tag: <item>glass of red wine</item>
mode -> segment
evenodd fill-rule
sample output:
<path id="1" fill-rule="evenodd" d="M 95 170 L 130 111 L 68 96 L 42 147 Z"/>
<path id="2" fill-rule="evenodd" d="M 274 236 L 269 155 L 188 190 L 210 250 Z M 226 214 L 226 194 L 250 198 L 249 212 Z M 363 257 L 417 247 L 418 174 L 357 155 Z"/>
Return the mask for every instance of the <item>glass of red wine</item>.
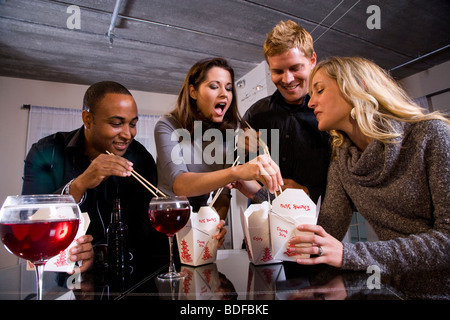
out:
<path id="1" fill-rule="evenodd" d="M 169 272 L 158 275 L 158 278 L 164 280 L 173 280 L 185 278 L 186 274 L 180 272 L 176 272 L 173 257 L 173 238 L 175 234 L 185 226 L 189 219 L 190 215 L 190 205 L 186 196 L 169 196 L 167 197 L 158 197 L 152 198 L 149 207 L 149 218 L 154 228 L 158 231 L 167 235 L 169 240 L 170 255 L 169 268 Z"/>
<path id="2" fill-rule="evenodd" d="M 58 254 L 69 246 L 76 236 L 79 224 L 80 215 L 80 211 L 78 206 L 71 195 L 64 195 L 50 194 L 48 195 L 38 195 L 8 196 L 5 201 L 0 211 L 0 236 L 3 243 L 7 250 L 19 257 L 28 260 L 34 264 L 36 273 L 37 293 L 37 300 L 42 300 L 42 283 L 44 268 L 47 261 Z"/>

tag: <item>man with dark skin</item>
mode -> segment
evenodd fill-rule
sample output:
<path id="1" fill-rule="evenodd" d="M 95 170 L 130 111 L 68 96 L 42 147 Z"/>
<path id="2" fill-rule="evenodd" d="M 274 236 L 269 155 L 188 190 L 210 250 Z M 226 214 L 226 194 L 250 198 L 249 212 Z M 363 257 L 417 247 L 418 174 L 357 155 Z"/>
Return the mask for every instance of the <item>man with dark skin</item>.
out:
<path id="1" fill-rule="evenodd" d="M 79 205 L 82 212 L 87 212 L 91 221 L 86 234 L 77 239 L 78 245 L 73 247 L 70 252 L 72 261 L 82 261 L 80 272 L 88 270 L 94 263 L 93 244 L 106 243 L 106 232 L 115 198 L 120 197 L 124 223 L 128 224 L 130 231 L 130 250 L 133 255 L 140 254 L 151 244 L 153 254 L 167 254 L 168 246 L 166 237 L 155 230 L 148 219 L 148 204 L 153 196 L 130 175 L 133 168 L 153 184 L 157 184 L 156 164 L 152 156 L 140 143 L 135 140 L 138 112 L 136 103 L 130 92 L 120 84 L 109 81 L 93 84 L 85 93 L 82 114 L 83 126 L 71 132 L 59 132 L 44 138 L 33 145 L 25 161 L 22 194 L 64 193 L 72 195 Z"/>

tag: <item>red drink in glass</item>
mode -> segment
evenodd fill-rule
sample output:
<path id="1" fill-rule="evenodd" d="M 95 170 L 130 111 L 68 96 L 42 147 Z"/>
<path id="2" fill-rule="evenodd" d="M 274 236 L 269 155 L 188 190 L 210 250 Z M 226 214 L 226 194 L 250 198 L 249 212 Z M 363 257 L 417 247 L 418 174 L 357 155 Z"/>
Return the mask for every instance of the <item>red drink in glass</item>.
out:
<path id="1" fill-rule="evenodd" d="M 181 273 L 176 272 L 173 257 L 173 238 L 175 234 L 186 225 L 190 217 L 190 205 L 186 196 L 170 196 L 168 197 L 156 197 L 152 199 L 149 205 L 149 218 L 154 228 L 158 231 L 167 235 L 169 242 L 170 257 L 169 264 L 169 272 L 159 275 L 158 274 L 158 279 L 167 280 L 175 280 L 184 278 L 187 274 L 180 272 Z"/>
<path id="2" fill-rule="evenodd" d="M 44 263 L 49 259 L 57 255 L 61 251 L 67 248 L 73 240 L 77 232 L 79 224 L 79 219 L 73 219 L 71 220 L 41 221 L 9 223 L 0 223 L 0 236 L 5 246 L 14 254 L 24 259 L 29 260 L 35 264 Z"/>
<path id="3" fill-rule="evenodd" d="M 76 235 L 78 230 L 80 215 L 80 210 L 78 206 L 71 195 L 45 194 L 36 195 L 8 196 L 0 209 L 0 236 L 3 243 L 10 252 L 22 258 L 29 260 L 35 265 L 37 290 L 37 299 L 42 301 L 42 281 L 45 263 L 51 258 L 68 247 Z"/>
<path id="4" fill-rule="evenodd" d="M 179 208 L 175 209 L 155 210 L 149 210 L 149 218 L 152 223 L 153 227 L 158 231 L 167 235 L 173 235 L 185 226 L 190 216 L 190 208 Z"/>

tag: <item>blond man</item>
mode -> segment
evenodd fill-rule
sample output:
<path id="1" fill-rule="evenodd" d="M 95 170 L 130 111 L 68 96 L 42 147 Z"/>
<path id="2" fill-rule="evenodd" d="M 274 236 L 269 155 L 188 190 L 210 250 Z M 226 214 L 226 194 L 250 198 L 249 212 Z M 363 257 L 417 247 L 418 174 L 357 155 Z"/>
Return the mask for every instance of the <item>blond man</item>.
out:
<path id="1" fill-rule="evenodd" d="M 265 40 L 263 52 L 271 74 L 271 78 L 277 89 L 272 95 L 258 101 L 248 109 L 243 118 L 254 129 L 258 131 L 262 129 L 267 130 L 268 145 L 278 145 L 279 155 L 278 153 L 279 164 L 284 182 L 283 188 L 302 188 L 309 194 L 312 200 L 316 202 L 325 191 L 326 179 L 330 156 L 329 139 L 328 134 L 318 131 L 317 122 L 312 110 L 308 108 L 309 97 L 308 92 L 309 75 L 316 64 L 317 58 L 314 50 L 312 37 L 304 28 L 292 21 L 282 21 L 272 29 Z M 254 195 L 255 189 L 246 186 L 247 190 L 239 189 L 255 202 L 268 198 L 264 189 L 258 187 L 259 191 Z M 270 141 L 271 130 L 278 130 L 279 141 Z"/>

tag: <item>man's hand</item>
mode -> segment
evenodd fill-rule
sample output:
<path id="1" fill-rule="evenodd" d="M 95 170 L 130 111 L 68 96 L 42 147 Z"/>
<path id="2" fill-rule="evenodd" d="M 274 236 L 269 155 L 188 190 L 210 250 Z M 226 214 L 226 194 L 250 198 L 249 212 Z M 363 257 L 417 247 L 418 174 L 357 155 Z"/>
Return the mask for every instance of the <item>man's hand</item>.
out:
<path id="1" fill-rule="evenodd" d="M 79 271 L 84 272 L 90 269 L 94 264 L 94 253 L 92 244 L 93 238 L 91 235 L 84 235 L 76 240 L 78 244 L 70 249 L 70 260 L 74 262 L 79 261 L 83 261 Z"/>
<path id="2" fill-rule="evenodd" d="M 309 191 L 307 187 L 299 184 L 295 181 L 291 179 L 283 179 L 284 183 L 284 184 L 282 187 L 283 192 L 286 188 L 296 189 L 300 189 L 304 190 L 304 192 L 308 195 L 309 195 Z"/>
<path id="3" fill-rule="evenodd" d="M 114 176 L 125 177 L 130 176 L 133 169 L 133 164 L 129 161 L 122 157 L 114 155 L 101 154 L 93 160 L 87 169 L 73 181 L 70 187 L 70 193 L 74 198 L 76 202 L 80 201 L 84 193 L 89 189 L 95 188 L 97 186 L 103 181 L 110 176 Z"/>

